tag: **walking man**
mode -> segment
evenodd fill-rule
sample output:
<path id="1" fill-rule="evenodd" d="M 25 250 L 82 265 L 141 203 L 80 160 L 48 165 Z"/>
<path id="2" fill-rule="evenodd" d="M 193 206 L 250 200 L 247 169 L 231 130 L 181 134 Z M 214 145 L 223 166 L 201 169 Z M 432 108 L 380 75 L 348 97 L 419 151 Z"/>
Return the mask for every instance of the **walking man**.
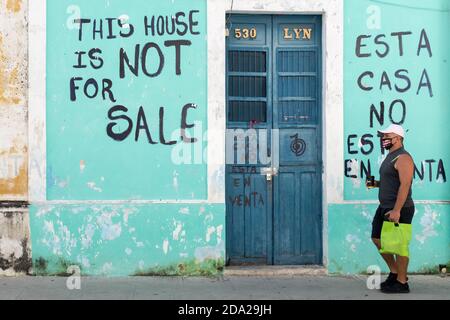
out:
<path id="1" fill-rule="evenodd" d="M 384 130 L 379 131 L 382 136 L 382 147 L 390 152 L 383 162 L 380 168 L 380 180 L 375 182 L 371 187 L 379 187 L 379 193 L 378 195 L 380 203 L 373 220 L 372 225 L 372 240 L 378 249 L 382 248 L 380 239 L 383 222 L 388 220 L 396 223 L 411 224 L 415 210 L 411 188 L 414 170 L 414 165 L 412 157 L 404 148 L 403 142 L 405 137 L 404 129 L 401 126 L 393 124 Z M 381 285 L 382 292 L 387 293 L 409 293 L 409 289 L 407 273 L 409 258 L 397 255 L 387 254 L 381 254 L 390 269 L 390 273 L 386 280 Z"/>

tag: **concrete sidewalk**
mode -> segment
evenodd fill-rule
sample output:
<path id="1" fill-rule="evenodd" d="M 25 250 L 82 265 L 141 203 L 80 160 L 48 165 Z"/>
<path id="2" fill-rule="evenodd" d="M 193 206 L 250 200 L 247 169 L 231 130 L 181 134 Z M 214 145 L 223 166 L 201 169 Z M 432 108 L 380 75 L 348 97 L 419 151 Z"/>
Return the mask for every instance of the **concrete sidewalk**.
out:
<path id="1" fill-rule="evenodd" d="M 128 278 L 81 278 L 81 290 L 68 290 L 66 284 L 67 278 L 39 277 L 0 278 L 0 300 L 15 299 L 56 299 L 60 300 L 85 299 L 119 299 L 123 300 L 136 299 L 218 300 L 263 299 L 267 300 L 292 299 L 403 299 L 450 300 L 450 277 L 444 278 L 437 276 L 410 276 L 411 293 L 400 295 L 387 295 L 375 290 L 367 289 L 365 276 L 349 277 L 316 276 L 268 277 L 224 276 L 217 278 L 138 277 Z"/>

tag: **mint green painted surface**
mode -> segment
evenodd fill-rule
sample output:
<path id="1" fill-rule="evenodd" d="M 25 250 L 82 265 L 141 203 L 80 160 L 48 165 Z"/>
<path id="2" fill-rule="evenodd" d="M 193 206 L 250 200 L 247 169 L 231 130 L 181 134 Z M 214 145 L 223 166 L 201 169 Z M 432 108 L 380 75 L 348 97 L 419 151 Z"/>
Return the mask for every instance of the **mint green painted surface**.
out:
<path id="1" fill-rule="evenodd" d="M 114 0 L 81 0 L 76 2 L 65 0 L 47 0 L 47 194 L 49 200 L 76 200 L 95 199 L 99 200 L 132 199 L 207 199 L 207 166 L 201 158 L 206 145 L 202 140 L 203 133 L 207 128 L 207 75 L 206 0 L 161 0 L 157 1 L 137 0 L 130 1 Z M 140 44 L 141 51 L 147 42 L 154 42 L 161 48 L 166 62 L 160 76 L 149 78 L 139 68 L 139 77 L 135 77 L 126 67 L 126 78 L 119 79 L 119 50 L 124 47 L 133 65 L 135 44 Z M 82 41 L 78 41 L 78 29 L 71 27 L 70 21 L 77 17 L 78 11 L 83 19 L 117 18 L 123 15 L 129 16 L 128 22 L 134 26 L 134 35 L 128 38 L 92 40 L 92 27 L 84 26 L 86 33 Z M 200 35 L 182 35 L 144 36 L 144 16 L 172 16 L 179 12 L 187 13 L 184 21 L 189 20 L 189 10 L 199 10 L 193 16 L 198 25 L 193 28 Z M 187 129 L 187 135 L 200 139 L 196 145 L 186 145 L 192 154 L 192 161 L 200 164 L 178 166 L 172 160 L 170 155 L 184 144 L 180 140 L 181 111 L 184 105 L 189 103 L 197 104 L 197 110 L 189 109 L 187 124 L 199 122 L 195 128 Z M 133 131 L 125 141 L 119 142 L 113 140 L 105 133 L 109 123 L 108 110 L 117 103 L 129 109 L 126 115 L 133 120 Z M 150 132 L 154 141 L 159 142 L 159 107 L 165 106 L 164 132 L 166 140 L 175 139 L 177 146 L 150 145 L 147 141 L 145 131 L 141 130 L 139 142 L 134 141 L 138 110 L 141 105 L 144 109 Z M 104 77 L 113 81 L 112 91 L 117 102 L 103 99 L 100 90 L 98 98 L 90 99 L 83 95 L 84 82 L 93 77 L 101 84 Z M 90 67 L 83 69 L 72 68 L 77 62 L 76 51 L 89 51 L 92 47 L 101 49 L 104 66 L 97 70 L 92 69 L 86 54 L 84 62 Z M 193 45 L 181 47 L 181 75 L 175 75 L 175 48 L 163 45 L 166 40 L 189 40 Z M 81 88 L 76 91 L 77 100 L 71 103 L 69 86 L 71 77 L 81 77 L 85 80 L 76 83 Z M 147 61 L 149 72 L 155 72 L 158 65 L 156 50 L 150 48 Z M 127 121 L 117 120 L 118 126 L 114 128 L 117 133 L 126 129 Z M 130 29 L 121 30 L 114 21 L 115 33 L 122 31 L 126 34 Z M 104 38 L 108 35 L 108 23 L 104 21 Z M 194 158 L 194 147 L 201 151 Z M 91 86 L 89 93 L 94 91 Z"/>
<path id="2" fill-rule="evenodd" d="M 335 204 L 328 206 L 329 222 L 328 248 L 329 254 L 329 262 L 328 269 L 330 273 L 351 274 L 367 272 L 368 266 L 379 265 L 384 272 L 388 271 L 385 264 L 371 240 L 371 223 L 377 207 L 376 205 Z M 416 206 L 416 211 L 412 225 L 413 229 L 410 247 L 410 272 L 424 272 L 437 271 L 439 264 L 450 264 L 450 205 L 426 204 L 420 204 Z"/>
<path id="3" fill-rule="evenodd" d="M 166 274 L 168 269 L 176 267 L 175 273 L 191 272 L 208 273 L 218 272 L 214 267 L 223 265 L 225 254 L 225 227 L 224 205 L 209 205 L 154 204 L 150 205 L 62 205 L 30 206 L 30 221 L 32 238 L 33 266 L 35 273 L 44 275 L 66 273 L 68 265 L 78 265 L 83 275 L 97 275 L 120 276 L 146 274 L 159 269 L 161 274 Z"/>
<path id="4" fill-rule="evenodd" d="M 378 178 L 379 165 L 382 159 L 377 131 L 382 127 L 374 116 L 373 128 L 370 123 L 370 108 L 372 104 L 380 111 L 380 102 L 385 102 L 385 117 L 384 126 L 390 124 L 389 111 L 391 103 L 399 98 L 406 104 L 406 116 L 403 126 L 408 131 L 405 143 L 407 149 L 412 155 L 419 170 L 424 166 L 424 176 L 421 180 L 417 174 L 413 187 L 413 197 L 417 200 L 450 200 L 449 176 L 450 172 L 450 135 L 448 131 L 450 116 L 450 48 L 449 33 L 450 27 L 449 0 L 414 1 L 408 0 L 370 1 L 366 0 L 345 0 L 345 44 L 344 73 L 345 135 L 344 148 L 346 160 L 354 159 L 365 164 L 370 160 L 373 174 Z M 361 178 L 360 166 L 354 166 L 348 174 L 358 178 L 345 177 L 344 198 L 350 200 L 376 199 L 376 192 L 369 191 L 364 187 L 365 174 Z M 400 69 L 407 69 L 412 88 L 403 93 L 395 91 L 395 85 L 402 89 L 406 87 L 405 80 L 395 78 L 395 72 Z M 363 155 L 359 143 L 363 134 L 371 134 L 374 150 L 368 155 Z M 357 58 L 355 52 L 358 35 L 370 35 L 371 39 L 363 39 L 362 53 L 369 53 L 373 56 L 366 58 Z M 374 73 L 373 79 L 366 77 L 363 81 L 365 86 L 374 86 L 373 91 L 362 91 L 357 84 L 358 77 L 367 70 Z M 387 38 L 379 39 L 386 42 L 390 49 L 388 55 L 383 58 L 377 56 L 375 50 L 383 54 L 386 47 L 374 44 L 374 38 L 380 34 L 385 34 Z M 425 48 L 417 55 L 423 28 L 428 38 L 432 52 L 432 58 Z M 427 71 L 433 92 L 432 98 L 427 87 L 422 88 L 417 92 L 424 69 Z M 411 35 L 403 36 L 403 56 L 399 56 L 399 40 L 390 33 L 410 31 Z M 392 117 L 395 122 L 399 122 L 403 117 L 399 103 L 393 108 Z M 386 71 L 391 82 L 392 90 L 386 85 L 379 89 L 383 71 Z M 350 141 L 355 144 L 350 148 L 358 154 L 349 154 L 347 141 L 350 134 L 354 134 L 358 136 Z M 441 159 L 446 176 L 446 183 L 443 174 L 438 174 L 438 164 Z M 431 173 L 427 160 L 435 160 L 431 165 Z M 367 145 L 361 148 L 367 151 L 371 148 Z"/>

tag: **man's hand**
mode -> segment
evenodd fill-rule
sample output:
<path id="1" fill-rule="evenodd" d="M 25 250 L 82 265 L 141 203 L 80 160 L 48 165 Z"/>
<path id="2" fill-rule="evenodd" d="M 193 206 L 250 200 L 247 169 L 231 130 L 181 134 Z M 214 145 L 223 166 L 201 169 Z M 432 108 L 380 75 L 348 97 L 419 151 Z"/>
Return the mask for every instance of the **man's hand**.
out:
<path id="1" fill-rule="evenodd" d="M 392 210 L 387 213 L 386 212 L 386 216 L 388 216 L 389 221 L 397 223 L 399 223 L 400 217 L 400 211 L 396 210 Z"/>

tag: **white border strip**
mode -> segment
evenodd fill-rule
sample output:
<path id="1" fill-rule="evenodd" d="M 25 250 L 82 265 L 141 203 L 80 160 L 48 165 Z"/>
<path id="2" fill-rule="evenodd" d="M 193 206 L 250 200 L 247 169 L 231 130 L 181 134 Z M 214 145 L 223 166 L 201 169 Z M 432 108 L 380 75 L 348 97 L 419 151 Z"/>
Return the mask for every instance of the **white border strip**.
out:
<path id="1" fill-rule="evenodd" d="M 46 200 L 46 0 L 35 0 L 29 1 L 28 12 L 28 18 L 29 24 L 28 31 L 29 61 L 29 102 L 28 115 L 29 159 L 29 180 L 28 189 L 30 202 Z"/>
<path id="2" fill-rule="evenodd" d="M 208 202 L 225 204 L 225 143 L 226 113 L 225 100 L 226 102 L 225 83 L 226 79 L 225 74 L 226 67 L 225 62 L 226 47 L 225 28 L 225 21 L 226 1 L 220 0 L 209 0 L 207 3 L 207 26 L 208 62 L 208 149 Z"/>

